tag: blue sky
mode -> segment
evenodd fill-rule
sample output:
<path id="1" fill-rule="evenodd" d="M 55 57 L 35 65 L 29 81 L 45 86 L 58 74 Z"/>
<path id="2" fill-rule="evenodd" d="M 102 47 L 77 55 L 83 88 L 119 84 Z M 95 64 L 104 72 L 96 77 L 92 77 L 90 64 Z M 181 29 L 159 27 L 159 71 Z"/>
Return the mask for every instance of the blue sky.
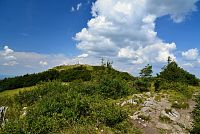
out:
<path id="1" fill-rule="evenodd" d="M 87 3 L 87 1 L 61 0 L 58 1 L 56 0 L 0 0 L 0 39 L 1 45 L 7 44 L 16 51 L 28 51 L 42 53 L 63 53 L 67 55 L 72 55 L 77 53 L 77 50 L 75 50 L 75 43 L 72 39 L 73 36 L 84 27 L 86 26 L 87 22 L 91 17 L 90 11 L 91 3 Z M 83 5 L 78 12 L 71 12 L 71 8 L 84 1 Z"/>
<path id="2" fill-rule="evenodd" d="M 7 75 L 18 75 L 42 71 L 57 65 L 66 64 L 74 64 L 78 62 L 85 64 L 99 64 L 99 59 L 103 57 L 114 61 L 114 67 L 120 70 L 129 72 L 136 75 L 140 69 L 149 63 L 153 65 L 156 73 L 165 63 L 166 57 L 170 56 L 179 63 L 179 65 L 200 77 L 199 37 L 200 33 L 200 2 L 197 0 L 176 0 L 178 1 L 170 0 L 157 1 L 155 0 L 143 0 L 139 2 L 138 0 L 77 0 L 0 0 L 0 74 Z"/>

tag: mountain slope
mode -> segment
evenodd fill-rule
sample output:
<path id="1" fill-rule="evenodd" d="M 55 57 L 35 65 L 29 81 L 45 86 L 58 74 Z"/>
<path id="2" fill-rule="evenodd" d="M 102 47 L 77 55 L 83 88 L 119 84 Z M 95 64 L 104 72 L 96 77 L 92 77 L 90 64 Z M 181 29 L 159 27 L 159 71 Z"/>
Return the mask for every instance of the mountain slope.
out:
<path id="1" fill-rule="evenodd" d="M 8 79 L 1 81 L 4 85 L 9 84 L 8 89 L 0 93 L 0 109 L 7 109 L 6 114 L 0 114 L 7 120 L 3 120 L 0 116 L 0 123 L 3 124 L 0 128 L 0 133 L 5 134 L 11 133 L 22 134 L 30 133 L 35 134 L 51 133 L 72 134 L 82 133 L 101 134 L 112 134 L 117 133 L 122 134 L 127 133 L 134 134 L 154 132 L 156 134 L 160 132 L 165 133 L 171 133 L 172 131 L 176 133 L 188 133 L 191 128 L 192 118 L 192 114 L 190 113 L 194 107 L 194 103 L 193 98 L 200 90 L 199 86 L 191 86 L 183 79 L 179 78 L 180 81 L 170 81 L 166 78 L 154 77 L 150 77 L 146 75 L 137 78 L 130 75 L 128 73 L 120 72 L 108 66 L 72 65 L 74 66 L 60 66 L 41 73 L 29 75 Z M 31 88 L 14 89 L 14 86 L 28 86 L 28 84 L 34 84 Z M 186 73 L 182 71 L 178 71 L 175 76 L 178 77 L 182 77 Z M 165 72 L 170 72 L 168 75 L 173 73 L 166 68 Z M 181 69 L 176 66 L 172 66 L 178 70 Z M 198 121 L 196 121 L 197 127 L 196 126 L 198 132 Z M 190 119 L 185 118 L 190 117 Z"/>
<path id="2" fill-rule="evenodd" d="M 102 76 L 105 72 L 109 71 L 114 77 L 117 76 L 124 77 L 122 78 L 131 80 L 135 78 L 134 77 L 124 72 L 120 72 L 112 68 L 108 68 L 103 66 L 98 66 L 80 65 L 72 65 L 68 66 L 59 66 L 43 72 L 35 74 L 28 74 L 23 76 L 19 76 L 12 78 L 8 78 L 1 80 L 0 81 L 0 91 L 9 90 L 26 87 L 33 86 L 42 81 L 45 82 L 55 80 L 59 80 L 65 82 L 71 82 L 77 80 L 85 81 L 89 81 L 93 79 L 95 79 Z"/>

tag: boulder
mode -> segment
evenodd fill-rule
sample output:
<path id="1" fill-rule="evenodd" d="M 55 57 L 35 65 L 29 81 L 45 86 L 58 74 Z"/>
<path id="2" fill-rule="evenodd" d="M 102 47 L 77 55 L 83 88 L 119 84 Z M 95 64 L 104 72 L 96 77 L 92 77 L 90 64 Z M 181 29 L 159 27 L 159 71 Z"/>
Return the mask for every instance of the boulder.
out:
<path id="1" fill-rule="evenodd" d="M 174 109 L 172 109 L 172 112 L 168 113 L 167 114 L 165 110 L 163 110 L 161 111 L 161 115 L 159 116 L 163 116 L 161 117 L 166 116 L 169 118 L 173 121 L 178 121 L 180 118 L 180 114 Z"/>

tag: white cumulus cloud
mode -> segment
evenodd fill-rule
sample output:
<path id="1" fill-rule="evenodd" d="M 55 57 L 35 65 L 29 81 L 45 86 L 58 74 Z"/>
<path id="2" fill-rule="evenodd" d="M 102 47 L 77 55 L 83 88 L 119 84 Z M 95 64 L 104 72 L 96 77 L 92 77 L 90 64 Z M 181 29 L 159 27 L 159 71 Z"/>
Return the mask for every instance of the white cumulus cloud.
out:
<path id="1" fill-rule="evenodd" d="M 7 46 L 4 46 L 4 47 L 3 51 L 0 51 L 0 58 L 2 59 L 2 63 L 0 63 L 4 66 L 13 66 L 17 64 L 18 64 L 16 60 L 18 59 L 13 55 L 14 53 L 14 51 Z"/>
<path id="2" fill-rule="evenodd" d="M 76 60 L 72 57 L 66 57 L 65 55 L 61 54 L 49 54 L 51 55 L 45 54 L 41 54 L 33 52 L 18 52 L 13 50 L 7 46 L 6 46 L 2 49 L 4 50 L 0 50 L 0 74 L 18 75 L 22 75 L 22 74 L 38 72 L 46 70 L 55 66 L 66 64 L 65 65 L 71 64 L 75 64 Z"/>
<path id="3" fill-rule="evenodd" d="M 39 64 L 43 66 L 47 66 L 48 64 L 48 62 L 46 61 L 40 61 Z"/>
<path id="4" fill-rule="evenodd" d="M 193 49 L 189 49 L 188 51 L 182 52 L 182 55 L 185 59 L 190 60 L 196 60 L 198 58 L 199 54 L 199 52 L 197 48 Z"/>
<path id="5" fill-rule="evenodd" d="M 76 34 L 75 39 L 78 43 L 77 44 L 77 48 L 83 52 L 88 54 L 94 58 L 104 57 L 108 57 L 122 63 L 130 65 L 137 65 L 150 63 L 153 64 L 160 63 L 164 63 L 167 59 L 170 55 L 175 61 L 176 57 L 174 53 L 176 49 L 176 44 L 173 42 L 165 42 L 157 36 L 157 32 L 155 30 L 156 23 L 156 19 L 163 16 L 169 15 L 173 22 L 178 23 L 184 21 L 186 16 L 193 11 L 196 11 L 196 5 L 195 5 L 198 0 L 97 0 L 93 5 L 91 11 L 93 18 L 89 20 L 86 27 Z"/>

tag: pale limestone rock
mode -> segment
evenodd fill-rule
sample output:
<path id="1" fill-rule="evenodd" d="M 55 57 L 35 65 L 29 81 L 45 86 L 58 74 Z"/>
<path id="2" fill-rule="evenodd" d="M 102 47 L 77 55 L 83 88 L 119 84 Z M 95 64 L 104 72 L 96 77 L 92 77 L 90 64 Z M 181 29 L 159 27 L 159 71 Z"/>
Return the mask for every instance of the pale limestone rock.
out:
<path id="1" fill-rule="evenodd" d="M 156 125 L 156 128 L 167 130 L 172 130 L 172 126 L 171 125 L 158 122 Z"/>

